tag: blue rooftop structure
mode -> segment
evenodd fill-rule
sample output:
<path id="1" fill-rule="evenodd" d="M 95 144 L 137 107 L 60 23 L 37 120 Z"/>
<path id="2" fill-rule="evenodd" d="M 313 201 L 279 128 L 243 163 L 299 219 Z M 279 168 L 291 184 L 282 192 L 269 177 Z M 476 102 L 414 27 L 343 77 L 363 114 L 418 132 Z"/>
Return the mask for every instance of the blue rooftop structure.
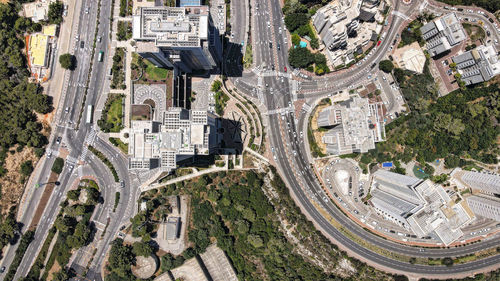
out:
<path id="1" fill-rule="evenodd" d="M 391 162 L 384 162 L 383 164 L 382 162 L 382 167 L 387 168 L 393 167 L 393 163 Z"/>
<path id="2" fill-rule="evenodd" d="M 201 4 L 201 0 L 179 0 L 179 5 L 180 7 L 191 6 L 200 6 Z"/>

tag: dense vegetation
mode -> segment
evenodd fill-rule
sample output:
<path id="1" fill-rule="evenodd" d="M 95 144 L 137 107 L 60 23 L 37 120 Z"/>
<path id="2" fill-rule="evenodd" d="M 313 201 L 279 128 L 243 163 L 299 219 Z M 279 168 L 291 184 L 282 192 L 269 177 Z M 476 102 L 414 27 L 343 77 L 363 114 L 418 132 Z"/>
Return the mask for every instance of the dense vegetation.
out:
<path id="1" fill-rule="evenodd" d="M 122 94 L 113 94 L 109 93 L 106 101 L 105 106 L 101 115 L 101 117 L 97 122 L 98 126 L 105 132 L 120 132 L 124 128 L 123 119 L 123 103 L 125 96 Z"/>
<path id="2" fill-rule="evenodd" d="M 146 212 L 138 215 L 132 222 L 132 232 L 137 231 L 140 224 L 143 238 L 154 232 L 155 226 L 153 221 L 158 220 L 157 211 L 168 196 L 176 194 L 191 194 L 192 218 L 188 235 L 194 246 L 185 250 L 181 256 L 164 255 L 161 259 L 161 267 L 164 272 L 182 264 L 185 260 L 203 252 L 211 244 L 216 241 L 218 246 L 226 252 L 233 265 L 240 280 L 345 280 L 368 279 L 390 280 L 390 277 L 367 266 L 354 259 L 350 259 L 352 265 L 357 271 L 352 278 L 343 278 L 333 273 L 340 259 L 348 257 L 328 241 L 303 215 L 288 194 L 288 189 L 272 167 L 272 173 L 256 173 L 252 171 L 240 172 L 220 172 L 202 176 L 189 181 L 172 184 L 159 190 L 151 190 L 143 194 L 149 205 Z M 310 255 L 298 253 L 295 243 L 299 243 L 309 251 L 313 251 Z M 329 270 L 314 265 L 311 260 L 324 264 Z M 285 233 L 285 228 L 296 237 L 291 240 Z M 270 200 L 265 194 L 275 194 Z M 284 227 L 283 222 L 290 225 Z M 266 179 L 269 184 L 265 184 Z"/>
<path id="3" fill-rule="evenodd" d="M 418 75 L 413 74 L 412 78 L 406 75 L 407 80 L 414 80 L 407 92 L 402 88 L 404 96 L 412 110 L 407 116 L 403 116 L 393 122 L 386 127 L 388 137 L 386 142 L 377 144 L 377 149 L 369 152 L 366 157 L 370 157 L 378 162 L 394 160 L 400 160 L 406 163 L 415 158 L 422 166 L 439 158 L 445 158 L 445 165 L 450 168 L 471 164 L 467 159 L 473 158 L 484 163 L 497 163 L 496 157 L 499 153 L 499 149 L 495 142 L 500 130 L 494 123 L 500 118 L 499 90 L 498 85 L 480 86 L 472 88 L 460 89 L 436 100 L 434 94 L 425 91 L 429 85 Z"/>
<path id="4" fill-rule="evenodd" d="M 67 274 L 67 265 L 73 251 L 89 244 L 92 240 L 95 227 L 93 222 L 90 219 L 97 204 L 101 203 L 102 201 L 97 183 L 91 180 L 82 180 L 77 189 L 68 193 L 68 199 L 61 203 L 61 210 L 54 222 L 54 226 L 58 231 L 56 237 L 56 241 L 45 266 L 45 271 L 41 279 L 46 280 L 50 270 L 56 261 L 62 270 L 53 274 L 53 277 L 62 278 Z M 37 266 L 38 270 L 30 272 L 31 277 L 38 278 L 40 271 L 44 267 L 43 263 Z M 82 202 L 76 200 L 82 191 L 85 191 L 87 200 Z M 66 279 L 58 279 L 61 280 L 68 280 Z"/>
<path id="5" fill-rule="evenodd" d="M 117 34 L 117 40 L 120 41 L 126 41 L 132 38 L 132 26 L 131 22 L 125 21 L 118 21 L 117 29 L 118 27 Z"/>
<path id="6" fill-rule="evenodd" d="M 15 275 L 17 271 L 17 269 L 21 262 L 28 247 L 33 240 L 34 238 L 35 232 L 31 230 L 28 230 L 22 237 L 19 244 L 17 249 L 16 250 L 14 258 L 10 266 L 9 267 L 7 274 L 5 276 L 4 280 L 10 281 L 13 280 Z"/>
<path id="7" fill-rule="evenodd" d="M 48 13 L 47 12 L 48 22 L 51 24 L 58 24 L 62 23 L 63 19 L 62 15 L 64 10 L 64 4 L 60 1 L 55 1 L 57 2 L 50 3 Z"/>
<path id="8" fill-rule="evenodd" d="M 288 56 L 290 65 L 296 68 L 303 68 L 309 71 L 314 72 L 318 75 L 320 75 L 331 72 L 326 63 L 326 57 L 321 53 L 312 53 L 306 48 L 296 47 L 298 48 L 293 48 L 289 49 L 289 52 Z"/>
<path id="9" fill-rule="evenodd" d="M 6 217 L 1 219 L 0 222 L 0 250 L 4 248 L 8 243 L 11 243 L 15 241 L 17 232 L 20 231 L 20 227 L 17 222 L 15 218 L 15 214 L 11 211 Z"/>
<path id="10" fill-rule="evenodd" d="M 225 94 L 222 90 L 222 82 L 219 80 L 215 80 L 212 85 L 211 87 L 211 91 L 215 93 L 214 97 L 215 101 L 215 109 L 216 113 L 220 116 L 223 116 L 225 107 L 226 107 L 227 103 L 229 100 L 229 96 Z"/>
<path id="11" fill-rule="evenodd" d="M 285 4 L 282 10 L 285 17 L 285 24 L 288 30 L 292 35 L 296 35 L 303 38 L 307 36 L 311 39 L 309 41 L 311 48 L 315 49 L 319 49 L 319 42 L 317 37 L 310 23 L 311 18 L 322 5 L 326 3 L 321 1 L 306 1 L 308 0 L 296 1 L 290 0 L 285 2 Z M 295 40 L 294 45 L 298 44 Z"/>
<path id="12" fill-rule="evenodd" d="M 125 48 L 117 47 L 115 53 L 113 57 L 112 74 L 112 81 L 110 87 L 113 89 L 122 89 L 122 90 L 126 89 L 125 78 L 125 60 L 126 52 L 125 54 Z"/>
<path id="13" fill-rule="evenodd" d="M 30 32 L 42 29 L 39 24 L 34 24 L 31 20 L 18 16 L 18 11 L 14 4 L 0 4 L 0 24 L 3 26 L 0 30 L 0 57 L 3 62 L 0 67 L 0 147 L 5 150 L 16 144 L 38 148 L 42 147 L 47 143 L 47 139 L 41 133 L 42 126 L 37 120 L 35 112 L 45 114 L 52 110 L 51 104 L 47 96 L 42 93 L 42 89 L 38 84 L 28 83 L 29 72 L 26 66 L 26 60 L 22 52 L 25 46 L 24 37 L 25 32 Z"/>
<path id="14" fill-rule="evenodd" d="M 482 0 L 439 0 L 437 1 L 452 5 L 459 5 L 470 6 L 472 5 L 477 6 L 483 8 L 492 13 L 494 13 L 499 10 L 500 10 L 500 1 Z"/>

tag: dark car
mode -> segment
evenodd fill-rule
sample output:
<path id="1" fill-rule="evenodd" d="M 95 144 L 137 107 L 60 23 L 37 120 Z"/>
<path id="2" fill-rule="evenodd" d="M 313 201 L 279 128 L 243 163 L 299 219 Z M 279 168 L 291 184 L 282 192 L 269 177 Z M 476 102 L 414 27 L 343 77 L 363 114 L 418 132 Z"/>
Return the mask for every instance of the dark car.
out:
<path id="1" fill-rule="evenodd" d="M 80 48 L 84 48 L 84 41 L 80 41 Z"/>
<path id="2" fill-rule="evenodd" d="M 4 266 L 3 265 L 0 269 L 0 273 L 6 272 L 5 271 L 6 267 Z"/>
<path id="3" fill-rule="evenodd" d="M 57 137 L 56 139 L 56 143 L 59 144 L 61 143 L 61 139 L 63 139 L 61 137 Z"/>
<path id="4" fill-rule="evenodd" d="M 278 42 L 277 47 L 277 49 L 280 50 L 280 44 Z"/>
<path id="5" fill-rule="evenodd" d="M 272 44 L 273 43 L 269 42 L 269 48 L 272 48 Z"/>

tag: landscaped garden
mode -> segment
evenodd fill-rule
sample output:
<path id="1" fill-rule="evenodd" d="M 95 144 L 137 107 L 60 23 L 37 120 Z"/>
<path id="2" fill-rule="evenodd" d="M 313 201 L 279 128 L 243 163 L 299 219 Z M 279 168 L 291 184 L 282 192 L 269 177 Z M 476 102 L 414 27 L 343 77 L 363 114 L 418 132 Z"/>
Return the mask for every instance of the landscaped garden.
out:
<path id="1" fill-rule="evenodd" d="M 123 119 L 123 107 L 124 95 L 120 94 L 109 94 L 109 95 L 102 113 L 101 118 L 97 122 L 98 126 L 105 132 L 120 132 L 124 128 Z"/>

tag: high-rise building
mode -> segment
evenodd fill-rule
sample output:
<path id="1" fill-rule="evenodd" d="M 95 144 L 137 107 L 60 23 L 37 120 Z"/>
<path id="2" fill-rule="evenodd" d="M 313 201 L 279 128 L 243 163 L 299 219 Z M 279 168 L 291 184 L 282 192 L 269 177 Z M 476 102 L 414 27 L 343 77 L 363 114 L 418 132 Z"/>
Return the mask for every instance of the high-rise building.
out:
<path id="1" fill-rule="evenodd" d="M 194 70 L 210 70 L 216 68 L 221 57 L 222 52 L 220 38 L 217 30 L 213 25 L 208 6 L 188 6 L 184 7 L 140 7 L 136 15 L 133 16 L 133 39 L 137 41 L 137 52 L 143 57 L 147 59 L 157 66 L 177 69 L 183 72 L 191 72 Z"/>

